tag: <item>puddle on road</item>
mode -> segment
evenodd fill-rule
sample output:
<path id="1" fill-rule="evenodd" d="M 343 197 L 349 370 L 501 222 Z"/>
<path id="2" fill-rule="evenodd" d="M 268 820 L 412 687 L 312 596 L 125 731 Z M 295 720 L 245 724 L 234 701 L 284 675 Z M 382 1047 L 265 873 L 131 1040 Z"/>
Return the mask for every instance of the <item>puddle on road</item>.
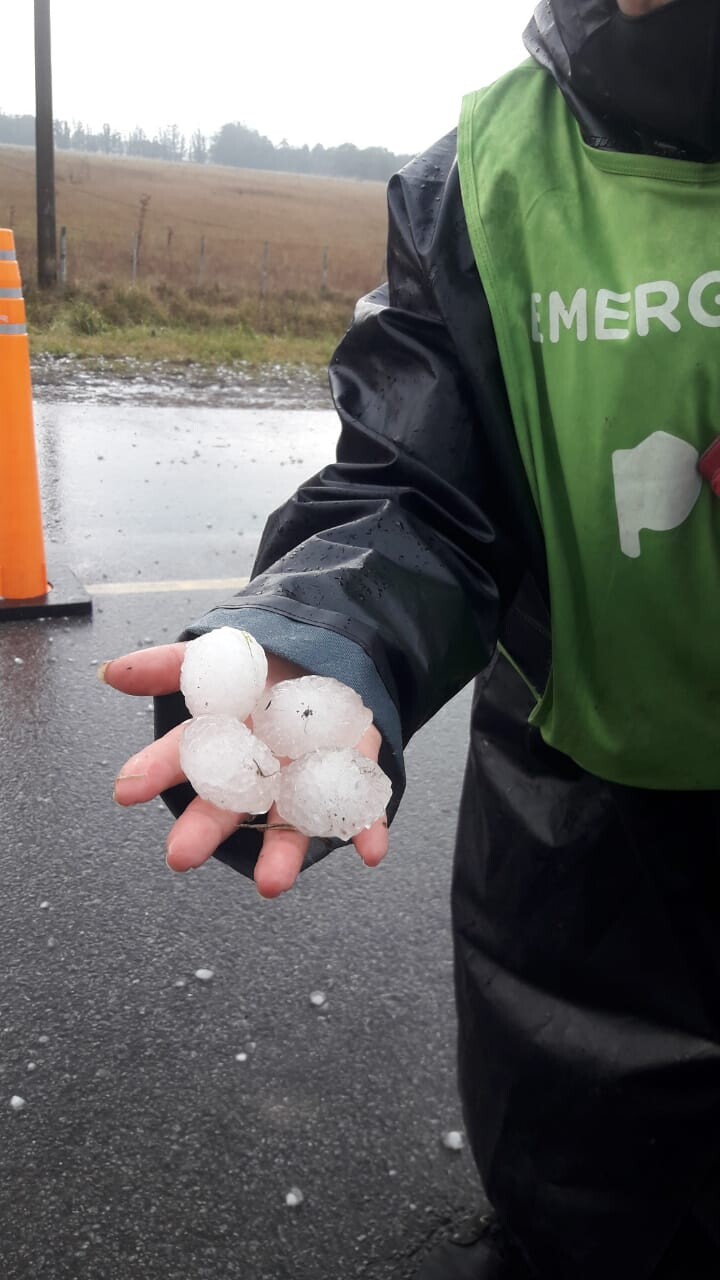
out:
<path id="1" fill-rule="evenodd" d="M 339 425 L 330 407 L 291 409 L 213 406 L 183 402 L 176 404 L 139 403 L 129 400 L 118 404 L 78 403 L 71 390 L 68 400 L 36 401 L 34 416 L 44 524 L 49 559 L 70 565 L 83 582 L 242 577 L 250 572 L 266 517 L 292 495 L 299 484 L 333 459 Z"/>
<path id="2" fill-rule="evenodd" d="M 35 424 L 45 533 L 50 557 L 70 566 L 83 582 L 231 577 L 246 576 L 251 570 L 262 528 L 270 512 L 286 500 L 302 480 L 333 459 L 338 428 L 324 373 L 306 368 L 230 366 L 218 368 L 143 363 L 41 357 L 33 361 Z"/>
<path id="3" fill-rule="evenodd" d="M 206 408 L 299 410 L 331 408 L 326 372 L 305 367 L 274 365 L 260 368 L 239 363 L 229 366 L 180 365 L 162 361 L 151 364 L 128 358 L 123 361 L 40 355 L 32 359 L 33 390 L 36 400 L 43 403 L 72 402 L 76 404 L 183 407 L 200 406 Z"/>

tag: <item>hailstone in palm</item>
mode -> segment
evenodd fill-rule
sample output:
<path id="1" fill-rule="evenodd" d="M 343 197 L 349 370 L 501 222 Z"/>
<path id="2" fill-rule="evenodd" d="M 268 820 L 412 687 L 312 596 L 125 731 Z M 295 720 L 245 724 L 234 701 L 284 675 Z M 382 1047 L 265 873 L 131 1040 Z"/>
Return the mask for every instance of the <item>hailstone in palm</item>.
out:
<path id="1" fill-rule="evenodd" d="M 265 814 L 276 798 L 280 773 L 280 764 L 266 745 L 253 735 L 244 723 L 229 716 L 201 716 L 189 720 L 183 730 L 180 741 L 180 763 L 183 771 L 198 795 L 221 808 L 240 813 Z"/>
<path id="2" fill-rule="evenodd" d="M 267 679 L 268 667 L 264 649 L 249 633 L 232 627 L 220 627 L 187 644 L 181 669 L 180 687 L 191 715 L 196 716 L 210 715 L 229 716 L 244 720 L 251 714 L 262 694 Z"/>
<path id="3" fill-rule="evenodd" d="M 351 838 L 370 826 L 384 813 L 391 796 L 391 782 L 378 765 L 357 751 L 346 749 L 314 751 L 292 762 L 281 771 L 277 801 L 278 812 L 285 821 L 307 836 Z"/>
<path id="4" fill-rule="evenodd" d="M 199 796 L 221 808 L 240 814 L 266 814 L 275 802 L 281 820 L 306 835 L 349 840 L 384 814 L 391 795 L 391 783 L 380 767 L 354 749 L 373 719 L 356 692 L 335 679 L 311 675 L 281 682 L 266 690 L 268 666 L 264 650 L 247 632 L 223 626 L 187 644 L 181 671 L 181 689 L 192 718 L 185 726 L 180 740 L 180 762 L 184 773 Z M 282 770 L 278 756 L 292 760 Z M 242 722 L 252 715 L 252 731 Z"/>
<path id="5" fill-rule="evenodd" d="M 279 682 L 266 692 L 253 713 L 253 731 L 279 756 L 294 759 L 319 749 L 354 747 L 372 722 L 372 714 L 356 692 L 336 679 L 314 675 L 309 675 Z"/>

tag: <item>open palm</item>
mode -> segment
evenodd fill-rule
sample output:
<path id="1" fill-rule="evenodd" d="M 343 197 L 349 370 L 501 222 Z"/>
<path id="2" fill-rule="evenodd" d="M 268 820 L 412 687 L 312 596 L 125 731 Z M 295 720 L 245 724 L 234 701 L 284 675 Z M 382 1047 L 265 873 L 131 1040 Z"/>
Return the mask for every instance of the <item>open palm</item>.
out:
<path id="1" fill-rule="evenodd" d="M 249 815 L 227 811 L 197 796 L 172 826 L 167 839 L 167 864 L 174 871 L 183 872 L 202 865 Z M 166 790 L 186 780 L 179 761 L 179 744 L 184 725 L 179 725 L 131 757 L 120 770 L 114 785 L 114 799 L 123 807 L 151 801 Z M 158 696 L 178 692 L 185 644 L 177 643 L 137 651 L 117 658 L 104 665 L 100 672 L 103 682 L 124 693 L 139 696 Z M 309 839 L 293 829 L 266 830 L 254 874 L 256 886 L 263 897 L 274 897 L 293 887 L 308 849 Z M 376 866 L 386 854 L 388 845 L 387 825 L 383 817 L 355 837 L 352 842 L 363 861 L 370 866 Z M 302 669 L 268 653 L 268 688 L 283 680 L 306 674 Z M 356 748 L 373 761 L 377 761 L 381 740 L 377 729 L 371 725 Z M 268 825 L 282 821 L 273 806 L 268 816 Z"/>

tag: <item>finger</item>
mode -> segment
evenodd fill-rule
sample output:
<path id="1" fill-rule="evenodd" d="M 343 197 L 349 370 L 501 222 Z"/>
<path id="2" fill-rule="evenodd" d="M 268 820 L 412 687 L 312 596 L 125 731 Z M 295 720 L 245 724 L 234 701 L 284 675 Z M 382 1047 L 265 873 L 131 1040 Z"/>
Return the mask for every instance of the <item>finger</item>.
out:
<path id="1" fill-rule="evenodd" d="M 109 661 L 98 668 L 98 677 L 102 682 L 128 694 L 147 696 L 151 695 L 158 696 L 179 691 L 180 672 L 186 645 L 182 643 L 174 643 L 133 652 Z"/>
<path id="2" fill-rule="evenodd" d="M 369 828 L 359 833 L 353 839 L 352 843 L 365 864 L 371 867 L 377 866 L 387 854 L 389 845 L 387 819 L 384 815 Z"/>
<path id="3" fill-rule="evenodd" d="M 217 849 L 237 828 L 249 816 L 222 809 L 197 796 L 188 806 L 174 824 L 168 836 L 166 860 L 168 866 L 172 871 L 182 872 L 198 867 L 205 863 Z"/>
<path id="4" fill-rule="evenodd" d="M 274 898 L 287 891 L 294 885 L 302 866 L 309 844 L 309 838 L 294 830 L 268 830 L 265 834 L 260 854 L 255 867 L 254 876 L 257 889 L 261 896 L 268 898 Z M 274 805 L 267 816 L 268 824 L 284 822 Z"/>
<path id="5" fill-rule="evenodd" d="M 363 861 L 369 866 L 377 866 L 388 853 L 388 834 L 387 817 L 383 814 L 371 827 L 355 836 L 352 842 Z M 377 763 L 382 740 L 381 736 L 375 725 L 370 725 L 357 745 L 356 750 L 367 758 Z"/>
<path id="6" fill-rule="evenodd" d="M 144 748 L 125 762 L 114 781 L 113 799 L 122 806 L 128 806 L 149 801 L 168 789 L 186 780 L 179 763 L 179 739 L 185 727 L 184 721 L 158 740 Z"/>

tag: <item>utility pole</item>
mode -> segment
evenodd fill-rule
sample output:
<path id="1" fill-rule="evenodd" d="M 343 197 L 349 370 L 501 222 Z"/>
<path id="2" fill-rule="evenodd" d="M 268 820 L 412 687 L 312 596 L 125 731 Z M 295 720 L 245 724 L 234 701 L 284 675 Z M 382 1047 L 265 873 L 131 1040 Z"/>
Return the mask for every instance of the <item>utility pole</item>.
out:
<path id="1" fill-rule="evenodd" d="M 52 102 L 52 76 L 50 22 L 50 0 L 34 0 L 35 36 L 36 128 L 36 179 L 38 284 L 40 288 L 50 288 L 57 284 L 57 258 L 54 167 L 54 132 Z"/>

